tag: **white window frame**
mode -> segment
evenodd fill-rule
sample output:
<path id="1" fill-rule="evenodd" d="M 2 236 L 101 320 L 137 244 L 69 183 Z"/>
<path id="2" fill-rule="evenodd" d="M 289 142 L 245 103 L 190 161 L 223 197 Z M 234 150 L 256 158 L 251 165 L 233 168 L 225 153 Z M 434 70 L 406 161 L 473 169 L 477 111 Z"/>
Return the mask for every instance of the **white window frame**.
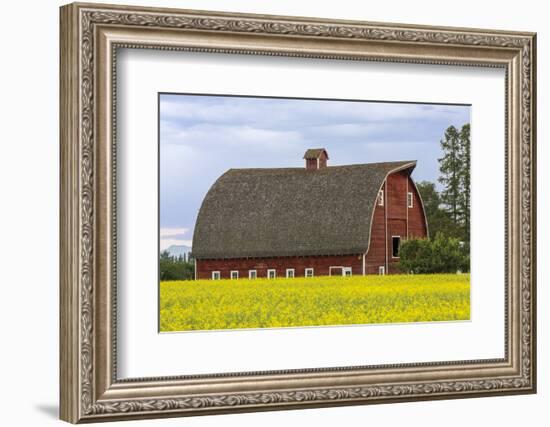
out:
<path id="1" fill-rule="evenodd" d="M 232 280 L 237 279 L 239 279 L 239 271 L 237 270 L 232 270 L 230 273 L 230 277 Z M 234 274 L 236 274 L 236 277 L 233 277 Z"/>
<path id="2" fill-rule="evenodd" d="M 385 275 L 385 266 L 379 266 L 379 270 L 378 271 L 379 275 Z"/>
<path id="3" fill-rule="evenodd" d="M 392 258 L 394 259 L 398 259 L 401 257 L 399 256 L 401 241 L 402 239 L 400 235 L 392 235 L 392 247 L 391 245 L 392 253 Z M 399 238 L 399 244 L 398 255 L 396 256 L 394 256 L 393 251 L 393 242 L 394 238 Z"/>
<path id="4" fill-rule="evenodd" d="M 413 208 L 413 203 L 414 197 L 413 199 L 413 194 L 412 192 L 408 192 L 407 195 L 407 204 L 408 208 Z"/>
<path id="5" fill-rule="evenodd" d="M 306 268 L 305 271 L 305 277 L 314 277 L 314 268 Z M 310 272 L 310 275 L 308 275 L 308 272 Z"/>
<path id="6" fill-rule="evenodd" d="M 267 278 L 272 279 L 276 278 L 276 269 L 268 269 L 267 272 Z M 270 273 L 272 272 L 273 273 L 273 277 L 270 277 Z"/>
<path id="7" fill-rule="evenodd" d="M 287 268 L 286 271 L 286 278 L 295 278 L 295 269 L 293 268 Z M 289 276 L 289 273 L 292 272 L 292 276 Z"/>
<path id="8" fill-rule="evenodd" d="M 378 199 L 377 204 L 380 206 L 384 206 L 384 189 L 380 189 L 378 193 Z"/>
<path id="9" fill-rule="evenodd" d="M 212 271 L 212 280 L 219 280 L 221 279 L 221 275 L 220 271 Z M 217 278 L 216 276 L 217 274 Z"/>
<path id="10" fill-rule="evenodd" d="M 343 267 L 342 270 L 342 276 L 347 277 L 351 277 L 352 275 L 352 267 Z M 348 273 L 349 271 L 349 274 L 345 274 Z"/>
<path id="11" fill-rule="evenodd" d="M 257 277 L 257 271 L 256 269 L 252 269 L 248 271 L 248 278 L 251 279 L 256 279 Z M 251 276 L 254 275 L 254 277 Z"/>

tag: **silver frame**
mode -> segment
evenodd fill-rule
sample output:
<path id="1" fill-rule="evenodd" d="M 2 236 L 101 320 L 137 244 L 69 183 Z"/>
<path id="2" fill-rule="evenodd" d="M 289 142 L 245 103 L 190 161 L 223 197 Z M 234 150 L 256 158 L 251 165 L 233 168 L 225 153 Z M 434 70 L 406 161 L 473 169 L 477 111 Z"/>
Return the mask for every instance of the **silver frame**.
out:
<path id="1" fill-rule="evenodd" d="M 61 137 L 60 348 L 61 419 L 74 423 L 83 422 L 297 408 L 528 393 L 536 391 L 535 279 L 536 275 L 535 67 L 536 36 L 532 33 L 346 21 L 77 3 L 61 7 L 61 30 L 60 133 Z M 506 186 L 506 284 L 505 357 L 501 359 L 374 366 L 360 366 L 161 378 L 117 379 L 116 358 L 116 108 L 116 53 L 118 48 L 154 49 L 321 58 L 326 59 L 499 67 L 506 69 L 506 174 L 503 178 Z"/>

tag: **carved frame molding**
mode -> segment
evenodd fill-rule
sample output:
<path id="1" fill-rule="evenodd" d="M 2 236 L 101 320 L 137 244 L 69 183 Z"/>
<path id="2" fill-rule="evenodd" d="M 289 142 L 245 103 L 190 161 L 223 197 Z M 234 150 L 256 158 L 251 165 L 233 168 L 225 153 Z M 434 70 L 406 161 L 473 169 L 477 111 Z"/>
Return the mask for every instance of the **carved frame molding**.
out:
<path id="1" fill-rule="evenodd" d="M 358 404 L 532 392 L 536 391 L 535 288 L 536 183 L 535 179 L 535 34 L 315 19 L 86 4 L 71 4 L 61 8 L 61 276 L 61 419 L 76 422 L 350 404 Z M 116 154 L 115 147 L 116 123 L 116 49 L 121 47 L 324 58 L 499 67 L 506 67 L 507 77 L 507 195 L 506 229 L 507 255 L 506 357 L 502 360 L 466 361 L 371 367 L 358 367 L 215 375 L 200 377 L 149 378 L 121 381 L 116 379 L 116 190 Z M 267 377 L 274 379 L 268 384 L 258 384 Z"/>

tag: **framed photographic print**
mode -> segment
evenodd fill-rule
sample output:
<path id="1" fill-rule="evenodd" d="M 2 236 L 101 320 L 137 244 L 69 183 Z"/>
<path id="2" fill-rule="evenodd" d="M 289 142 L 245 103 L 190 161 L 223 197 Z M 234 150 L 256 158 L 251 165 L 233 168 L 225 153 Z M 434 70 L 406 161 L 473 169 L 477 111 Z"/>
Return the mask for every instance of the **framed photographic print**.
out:
<path id="1" fill-rule="evenodd" d="M 469 252 L 470 196 L 470 105 L 463 105 L 381 102 L 159 93 L 160 278 L 160 331 L 213 330 L 461 320 L 470 320 Z"/>
<path id="2" fill-rule="evenodd" d="M 72 423 L 82 422 L 527 393 L 536 391 L 536 332 L 535 33 L 525 33 L 107 5 L 73 4 L 61 7 L 61 418 Z"/>

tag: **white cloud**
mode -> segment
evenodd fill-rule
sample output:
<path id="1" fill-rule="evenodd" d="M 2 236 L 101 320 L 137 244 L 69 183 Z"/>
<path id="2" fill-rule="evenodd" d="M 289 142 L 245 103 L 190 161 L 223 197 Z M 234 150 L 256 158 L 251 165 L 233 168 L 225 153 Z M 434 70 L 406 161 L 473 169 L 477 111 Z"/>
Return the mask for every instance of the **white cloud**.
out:
<path id="1" fill-rule="evenodd" d="M 229 149 L 239 148 L 246 149 L 261 146 L 265 150 L 267 144 L 271 146 L 281 146 L 282 144 L 299 143 L 304 139 L 298 130 L 276 130 L 240 124 L 236 125 L 224 125 L 202 124 L 185 127 L 179 130 L 172 128 L 166 132 L 163 128 L 161 138 L 163 146 L 170 145 L 182 145 L 192 147 L 202 147 L 203 150 L 211 150 L 218 147 Z"/>
<path id="2" fill-rule="evenodd" d="M 183 228 L 161 228 L 160 231 L 160 236 L 161 238 L 166 237 L 173 237 L 177 236 L 184 235 L 189 231 L 189 228 L 185 228 L 181 227 Z"/>
<path id="3" fill-rule="evenodd" d="M 356 121 L 365 122 L 394 122 L 400 120 L 413 120 L 418 119 L 425 120 L 455 117 L 463 113 L 454 106 L 419 104 L 367 102 L 330 102 L 314 100 L 271 99 L 227 97 L 200 97 L 170 96 L 161 98 L 161 111 L 163 120 L 173 122 L 176 126 L 178 122 L 195 123 L 224 124 L 247 123 L 249 126 L 276 129 L 284 127 L 301 127 L 306 122 L 313 124 Z"/>
<path id="4" fill-rule="evenodd" d="M 228 98 L 220 97 L 217 104 L 211 104 L 207 98 L 197 98 L 190 100 L 182 97 L 178 99 L 173 97 L 169 100 L 161 99 L 161 110 L 163 118 L 167 119 L 190 120 L 195 122 L 216 123 L 228 123 L 241 122 L 246 118 L 248 122 L 262 121 L 265 117 L 261 109 L 256 108 L 254 104 L 250 103 L 234 102 L 234 98 Z"/>
<path id="5" fill-rule="evenodd" d="M 464 106 L 368 102 L 333 102 L 314 100 L 265 99 L 259 98 L 179 95 L 163 95 L 161 99 L 160 138 L 161 147 L 160 162 L 160 213 L 162 225 L 186 227 L 184 233 L 162 235 L 164 240 L 172 239 L 181 242 L 192 235 L 195 220 L 204 196 L 216 179 L 230 168 L 271 167 L 303 167 L 302 155 L 306 148 L 323 147 L 328 148 L 331 165 L 397 160 L 419 160 L 415 174 L 418 179 L 436 180 L 438 173 L 439 140 L 448 125 L 460 126 L 469 120 L 470 108 Z"/>

